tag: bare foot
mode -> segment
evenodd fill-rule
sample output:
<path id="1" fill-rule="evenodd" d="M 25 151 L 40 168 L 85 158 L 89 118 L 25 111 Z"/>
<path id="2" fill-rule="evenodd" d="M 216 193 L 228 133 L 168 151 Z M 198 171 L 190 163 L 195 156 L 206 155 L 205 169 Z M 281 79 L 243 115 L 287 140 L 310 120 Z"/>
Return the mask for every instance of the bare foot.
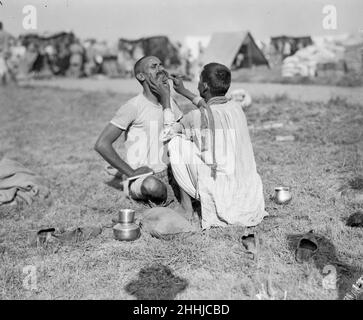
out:
<path id="1" fill-rule="evenodd" d="M 183 190 L 180 188 L 181 205 L 184 211 L 192 216 L 193 214 L 193 209 L 191 199 L 189 195 Z"/>
<path id="2" fill-rule="evenodd" d="M 192 217 L 189 221 L 190 223 L 196 230 L 197 231 L 202 229 L 201 222 L 199 217 L 197 213 L 195 212 L 194 212 Z"/>
<path id="3" fill-rule="evenodd" d="M 193 210 L 193 208 L 191 198 L 184 190 L 180 189 L 181 201 L 181 206 L 184 211 L 186 217 L 191 224 L 193 226 L 197 229 L 195 230 L 200 230 L 201 228 L 201 224 L 200 219 L 198 213 Z"/>

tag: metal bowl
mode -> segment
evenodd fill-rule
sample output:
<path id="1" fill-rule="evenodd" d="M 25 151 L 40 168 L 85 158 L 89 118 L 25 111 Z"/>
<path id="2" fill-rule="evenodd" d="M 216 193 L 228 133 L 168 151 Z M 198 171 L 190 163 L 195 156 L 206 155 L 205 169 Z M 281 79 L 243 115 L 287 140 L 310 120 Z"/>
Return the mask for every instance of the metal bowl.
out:
<path id="1" fill-rule="evenodd" d="M 141 234 L 140 227 L 133 223 L 128 224 L 118 223 L 113 228 L 114 237 L 116 240 L 123 241 L 133 241 L 139 238 Z"/>
<path id="2" fill-rule="evenodd" d="M 286 187 L 277 187 L 276 186 L 275 191 L 274 199 L 277 204 L 286 204 L 291 201 L 292 197 L 291 193 L 290 192 L 290 188 Z"/>
<path id="3" fill-rule="evenodd" d="M 119 222 L 122 223 L 133 223 L 134 221 L 135 215 L 135 211 L 131 209 L 121 209 L 119 213 Z"/>

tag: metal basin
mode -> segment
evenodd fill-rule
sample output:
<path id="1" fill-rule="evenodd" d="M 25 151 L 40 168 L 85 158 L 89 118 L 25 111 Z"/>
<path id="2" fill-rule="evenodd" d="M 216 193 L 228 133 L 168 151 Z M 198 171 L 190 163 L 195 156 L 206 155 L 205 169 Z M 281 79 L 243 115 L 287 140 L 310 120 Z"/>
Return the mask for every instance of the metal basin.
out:
<path id="1" fill-rule="evenodd" d="M 277 204 L 286 204 L 290 202 L 292 198 L 292 196 L 290 192 L 290 188 L 286 187 L 277 187 L 276 186 L 275 191 L 274 199 Z"/>
<path id="2" fill-rule="evenodd" d="M 133 223 L 117 223 L 113 228 L 114 237 L 116 240 L 123 241 L 133 241 L 139 238 L 141 234 L 140 227 Z"/>

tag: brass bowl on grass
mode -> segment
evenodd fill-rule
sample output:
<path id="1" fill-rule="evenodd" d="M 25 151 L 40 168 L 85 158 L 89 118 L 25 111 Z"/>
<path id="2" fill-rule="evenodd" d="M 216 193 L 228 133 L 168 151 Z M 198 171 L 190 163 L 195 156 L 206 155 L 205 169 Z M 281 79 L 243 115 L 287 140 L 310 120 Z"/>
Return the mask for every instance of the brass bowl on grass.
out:
<path id="1" fill-rule="evenodd" d="M 114 237 L 116 240 L 123 241 L 133 241 L 138 239 L 139 238 L 141 234 L 140 227 L 135 224 L 136 223 L 117 223 L 113 228 Z"/>
<path id="2" fill-rule="evenodd" d="M 286 187 L 277 187 L 276 186 L 275 191 L 274 199 L 277 204 L 285 204 L 289 203 L 292 199 L 292 196 L 290 192 L 290 188 Z"/>
<path id="3" fill-rule="evenodd" d="M 121 209 L 119 213 L 118 219 L 118 223 L 113 227 L 114 238 L 117 240 L 124 241 L 133 241 L 139 238 L 141 234 L 140 227 L 136 224 L 134 223 L 135 215 L 135 211 L 131 209 Z"/>

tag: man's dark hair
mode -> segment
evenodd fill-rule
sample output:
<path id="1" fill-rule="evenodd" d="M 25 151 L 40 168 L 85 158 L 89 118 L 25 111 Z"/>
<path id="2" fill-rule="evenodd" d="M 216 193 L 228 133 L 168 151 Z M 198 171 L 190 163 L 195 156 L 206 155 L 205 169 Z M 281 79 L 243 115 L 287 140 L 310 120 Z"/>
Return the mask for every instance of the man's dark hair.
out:
<path id="1" fill-rule="evenodd" d="M 231 71 L 224 65 L 217 63 L 210 63 L 205 65 L 201 73 L 201 77 L 203 82 L 207 83 L 210 89 L 211 94 L 214 96 L 222 96 L 226 94 L 229 89 L 231 82 Z"/>
<path id="2" fill-rule="evenodd" d="M 3 28 L 3 24 L 0 20 L 0 30 L 4 29 Z"/>

